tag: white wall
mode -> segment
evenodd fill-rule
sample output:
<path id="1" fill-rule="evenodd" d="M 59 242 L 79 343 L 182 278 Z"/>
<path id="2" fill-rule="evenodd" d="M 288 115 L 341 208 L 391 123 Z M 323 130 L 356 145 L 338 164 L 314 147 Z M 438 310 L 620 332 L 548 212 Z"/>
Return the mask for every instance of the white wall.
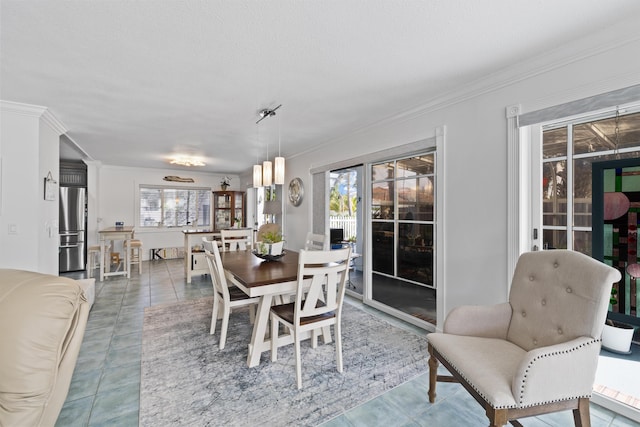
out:
<path id="1" fill-rule="evenodd" d="M 58 196 L 56 190 L 56 201 L 44 201 L 44 179 L 50 171 L 54 180 L 59 181 L 59 136 L 64 130 L 61 124 L 43 107 L 12 103 L 3 101 L 0 107 L 0 157 L 2 164 L 2 176 L 0 182 L 0 268 L 16 268 L 58 275 Z"/>
<path id="2" fill-rule="evenodd" d="M 204 187 L 216 191 L 220 189 L 220 183 L 226 174 L 216 174 L 186 171 L 177 173 L 173 170 L 136 168 L 105 165 L 93 165 L 88 172 L 90 176 L 92 172 L 98 175 L 96 179 L 98 191 L 96 206 L 98 214 L 94 217 L 90 214 L 89 221 L 96 221 L 88 225 L 89 234 L 89 244 L 98 244 L 97 230 L 114 226 L 116 221 L 122 221 L 127 225 L 132 225 L 136 227 L 135 237 L 143 242 L 143 260 L 149 260 L 149 249 L 153 248 L 174 247 L 180 247 L 184 245 L 184 236 L 182 232 L 182 228 L 155 230 L 140 228 L 137 223 L 138 191 L 140 185 L 162 185 L 176 187 Z M 162 179 L 168 175 L 176 175 L 193 178 L 196 182 L 190 183 L 167 182 Z M 227 174 L 231 179 L 230 190 L 246 191 L 241 186 L 239 177 Z M 94 197 L 89 187 L 89 201 Z M 93 178 L 89 177 L 90 183 Z"/>
<path id="3" fill-rule="evenodd" d="M 447 226 L 442 237 L 446 242 L 446 252 L 437 254 L 444 257 L 445 283 L 439 283 L 439 292 L 443 297 L 438 313 L 438 326 L 442 326 L 443 318 L 453 307 L 463 304 L 491 304 L 507 300 L 509 284 L 506 279 L 507 205 L 507 126 L 505 108 L 518 103 L 525 112 L 640 83 L 640 40 L 636 39 L 607 50 L 598 49 L 593 45 L 590 53 L 575 57 L 576 53 L 589 51 L 589 46 L 581 46 L 581 50 L 565 49 L 568 60 L 561 66 L 532 69 L 538 64 L 528 64 L 514 70 L 511 83 L 484 90 L 469 88 L 468 94 L 447 105 L 428 107 L 423 113 L 417 112 L 360 133 L 346 136 L 329 144 L 319 146 L 318 150 L 287 160 L 287 182 L 297 176 L 303 178 L 307 191 L 302 206 L 296 207 L 286 204 L 285 232 L 290 243 L 299 245 L 300 241 L 291 242 L 293 236 L 304 236 L 311 223 L 310 168 L 329 164 L 434 136 L 436 127 L 446 125 L 445 158 L 444 171 L 440 171 L 438 179 L 445 179 L 446 195 L 445 213 Z"/>

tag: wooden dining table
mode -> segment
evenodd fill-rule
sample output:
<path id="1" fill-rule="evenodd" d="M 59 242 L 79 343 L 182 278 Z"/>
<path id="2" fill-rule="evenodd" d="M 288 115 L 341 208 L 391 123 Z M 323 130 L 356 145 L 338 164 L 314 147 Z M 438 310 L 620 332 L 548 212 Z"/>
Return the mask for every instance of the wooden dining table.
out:
<path id="1" fill-rule="evenodd" d="M 98 231 L 100 240 L 100 281 L 104 281 L 104 278 L 108 276 L 123 275 L 130 279 L 130 261 L 127 249 L 126 241 L 133 239 L 133 237 L 135 230 L 133 226 L 121 226 L 116 227 L 109 227 Z M 124 265 L 122 270 L 110 271 L 110 261 L 106 261 L 106 251 L 107 241 L 111 242 L 110 248 L 114 249 L 114 241 L 121 240 L 124 254 Z"/>
<path id="2" fill-rule="evenodd" d="M 254 367 L 259 365 L 262 352 L 271 350 L 271 339 L 266 334 L 268 328 L 270 309 L 275 297 L 283 295 L 290 295 L 296 292 L 297 286 L 298 252 L 286 250 L 284 256 L 276 261 L 265 261 L 254 255 L 249 249 L 245 251 L 238 251 L 222 252 L 220 255 L 227 279 L 243 291 L 250 297 L 260 297 L 248 352 L 247 363 L 248 367 Z M 293 337 L 289 335 L 278 336 L 278 346 L 286 345 L 293 342 Z M 325 344 L 331 342 L 330 331 L 326 327 L 323 331 L 323 336 Z"/>

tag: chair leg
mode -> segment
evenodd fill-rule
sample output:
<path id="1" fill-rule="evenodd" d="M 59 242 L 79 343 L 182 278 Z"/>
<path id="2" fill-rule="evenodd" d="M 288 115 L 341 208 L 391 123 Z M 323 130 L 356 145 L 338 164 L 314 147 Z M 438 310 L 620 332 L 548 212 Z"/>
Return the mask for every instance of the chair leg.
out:
<path id="1" fill-rule="evenodd" d="M 216 322 L 218 317 L 219 303 L 218 296 L 214 295 L 213 307 L 212 312 L 212 318 L 211 323 L 210 334 L 214 334 L 215 332 Z"/>
<path id="2" fill-rule="evenodd" d="M 277 344 L 278 336 L 279 322 L 277 318 L 271 313 L 271 331 L 270 335 L 271 345 L 271 361 L 276 363 L 277 359 Z"/>
<path id="3" fill-rule="evenodd" d="M 578 408 L 573 410 L 573 414 L 575 427 L 590 427 L 590 419 L 589 398 L 580 398 L 578 404 Z"/>
<path id="4" fill-rule="evenodd" d="M 508 415 L 507 417 L 508 409 L 496 409 L 489 406 L 486 410 L 486 414 L 490 421 L 490 427 L 500 427 L 506 425 L 508 421 Z"/>
<path id="5" fill-rule="evenodd" d="M 335 337 L 336 352 L 337 362 L 337 368 L 338 372 L 343 373 L 342 345 L 341 338 L 341 327 L 339 322 L 334 325 Z"/>
<path id="6" fill-rule="evenodd" d="M 228 326 L 230 315 L 230 311 L 231 311 L 228 305 L 224 305 L 223 309 L 223 313 L 221 331 L 219 347 L 220 350 L 223 350 L 225 346 L 226 342 L 226 338 Z"/>
<path id="7" fill-rule="evenodd" d="M 430 344 L 428 347 L 428 349 L 430 356 L 428 363 L 429 367 L 429 389 L 428 394 L 430 403 L 434 403 L 436 396 L 437 372 L 439 363 L 437 359 L 433 354 L 433 350 Z"/>
<path id="8" fill-rule="evenodd" d="M 294 330 L 295 357 L 296 355 L 296 368 L 297 386 L 298 390 L 302 388 L 301 363 L 301 352 L 299 336 L 298 332 Z"/>

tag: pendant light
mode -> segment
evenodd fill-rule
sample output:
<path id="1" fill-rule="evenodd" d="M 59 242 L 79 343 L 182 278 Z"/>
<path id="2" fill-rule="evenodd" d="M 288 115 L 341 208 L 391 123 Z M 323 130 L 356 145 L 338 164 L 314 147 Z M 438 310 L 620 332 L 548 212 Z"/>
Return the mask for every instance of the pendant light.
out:
<path id="1" fill-rule="evenodd" d="M 262 185 L 266 187 L 267 186 L 271 186 L 272 184 L 272 162 L 268 160 L 269 153 L 268 148 L 268 142 L 267 145 L 267 157 L 265 161 L 263 161 L 262 168 Z"/>
<path id="2" fill-rule="evenodd" d="M 281 135 L 280 116 L 278 119 L 278 132 L 279 130 L 278 138 L 279 136 L 278 143 L 278 157 L 275 157 L 274 162 L 275 160 L 274 175 L 274 184 L 279 185 L 283 185 L 285 177 L 285 160 L 283 156 L 282 158 L 280 153 L 281 139 Z"/>

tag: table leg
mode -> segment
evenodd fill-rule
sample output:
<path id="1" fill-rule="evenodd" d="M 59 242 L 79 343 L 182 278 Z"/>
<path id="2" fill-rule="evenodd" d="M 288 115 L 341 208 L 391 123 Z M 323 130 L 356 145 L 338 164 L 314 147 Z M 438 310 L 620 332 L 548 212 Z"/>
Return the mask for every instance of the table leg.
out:
<path id="1" fill-rule="evenodd" d="M 124 260 L 126 272 L 126 277 L 130 279 L 130 253 L 131 249 L 129 244 L 131 240 L 127 239 L 125 239 L 123 243 L 123 249 L 125 253 L 125 260 Z"/>
<path id="2" fill-rule="evenodd" d="M 100 282 L 104 281 L 105 263 L 105 242 L 104 240 L 100 240 Z"/>
<path id="3" fill-rule="evenodd" d="M 254 367 L 259 365 L 262 352 L 270 349 L 270 341 L 265 340 L 265 336 L 269 321 L 270 308 L 272 303 L 272 295 L 265 295 L 261 297 L 257 309 L 255 321 L 248 353 L 247 363 L 249 367 Z"/>

